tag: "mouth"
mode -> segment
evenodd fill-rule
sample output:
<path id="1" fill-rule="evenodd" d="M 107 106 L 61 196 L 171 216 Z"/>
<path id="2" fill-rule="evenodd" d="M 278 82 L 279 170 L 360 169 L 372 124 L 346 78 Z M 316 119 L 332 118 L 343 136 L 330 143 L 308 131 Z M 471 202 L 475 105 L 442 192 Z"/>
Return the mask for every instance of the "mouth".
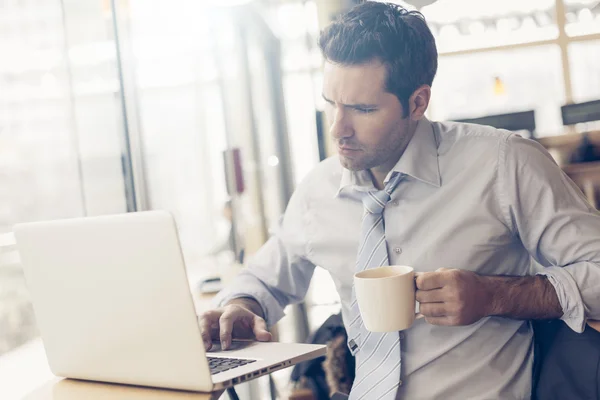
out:
<path id="1" fill-rule="evenodd" d="M 339 153 L 344 155 L 353 154 L 360 151 L 361 150 L 347 147 L 342 147 L 338 146 L 338 151 Z"/>

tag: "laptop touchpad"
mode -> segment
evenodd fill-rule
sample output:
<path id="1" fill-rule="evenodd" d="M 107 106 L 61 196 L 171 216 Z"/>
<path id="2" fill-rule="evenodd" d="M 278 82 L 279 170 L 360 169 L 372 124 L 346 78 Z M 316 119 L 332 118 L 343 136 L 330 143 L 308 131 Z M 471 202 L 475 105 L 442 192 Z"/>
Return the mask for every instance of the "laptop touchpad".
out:
<path id="1" fill-rule="evenodd" d="M 254 342 L 250 340 L 233 340 L 230 345 L 228 349 L 225 351 L 230 351 L 239 350 L 245 348 L 249 346 Z M 216 352 L 220 352 L 222 351 L 220 341 L 213 341 L 212 343 L 212 347 L 209 351 L 209 353 Z"/>

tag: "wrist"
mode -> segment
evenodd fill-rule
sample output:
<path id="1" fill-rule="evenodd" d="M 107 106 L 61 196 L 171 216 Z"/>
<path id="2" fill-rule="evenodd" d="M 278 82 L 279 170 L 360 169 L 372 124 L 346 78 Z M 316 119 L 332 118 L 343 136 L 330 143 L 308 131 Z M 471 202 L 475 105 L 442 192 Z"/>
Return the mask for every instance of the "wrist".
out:
<path id="1" fill-rule="evenodd" d="M 498 316 L 519 319 L 554 319 L 562 317 L 562 309 L 555 290 L 552 285 L 545 276 L 532 276 L 514 277 L 493 276 L 489 277 L 482 277 L 482 286 L 488 297 L 484 312 L 488 316 Z"/>
<path id="2" fill-rule="evenodd" d="M 261 306 L 254 298 L 250 297 L 240 297 L 231 300 L 226 303 L 226 305 L 237 305 L 242 307 L 250 311 L 255 314 L 264 319 L 265 318 L 264 313 Z"/>
<path id="3" fill-rule="evenodd" d="M 487 299 L 484 306 L 485 307 L 484 314 L 487 316 L 499 316 L 503 315 L 502 304 L 501 300 L 503 296 L 501 292 L 502 290 L 502 286 L 499 281 L 499 280 L 494 277 L 486 276 L 480 276 L 481 280 L 481 284 L 485 293 L 486 293 Z"/>

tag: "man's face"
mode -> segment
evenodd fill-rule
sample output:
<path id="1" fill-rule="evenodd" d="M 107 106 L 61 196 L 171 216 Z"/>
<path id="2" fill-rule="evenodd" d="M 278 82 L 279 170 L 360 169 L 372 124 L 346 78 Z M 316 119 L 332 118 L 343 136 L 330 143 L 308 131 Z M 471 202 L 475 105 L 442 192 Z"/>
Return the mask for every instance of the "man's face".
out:
<path id="1" fill-rule="evenodd" d="M 327 62 L 324 69 L 323 96 L 327 103 L 326 112 L 332 136 L 336 144 L 341 163 L 347 169 L 356 171 L 379 167 L 391 169 L 398 160 L 412 136 L 409 123 L 411 118 L 403 118 L 403 107 L 396 96 L 385 91 L 386 69 L 378 60 L 361 65 L 341 65 Z"/>

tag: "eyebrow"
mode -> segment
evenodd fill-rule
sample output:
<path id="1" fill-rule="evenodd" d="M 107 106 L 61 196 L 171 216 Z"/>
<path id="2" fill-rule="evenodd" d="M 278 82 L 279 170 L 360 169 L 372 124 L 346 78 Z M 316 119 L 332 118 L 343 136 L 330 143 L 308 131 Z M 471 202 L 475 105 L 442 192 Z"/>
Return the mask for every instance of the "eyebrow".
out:
<path id="1" fill-rule="evenodd" d="M 377 104 L 367 104 L 363 103 L 351 104 L 346 104 L 340 103 L 342 106 L 350 108 L 356 108 L 369 109 L 378 108 Z M 333 104 L 334 102 L 326 97 L 323 93 L 322 95 L 323 99 L 327 102 Z"/>

